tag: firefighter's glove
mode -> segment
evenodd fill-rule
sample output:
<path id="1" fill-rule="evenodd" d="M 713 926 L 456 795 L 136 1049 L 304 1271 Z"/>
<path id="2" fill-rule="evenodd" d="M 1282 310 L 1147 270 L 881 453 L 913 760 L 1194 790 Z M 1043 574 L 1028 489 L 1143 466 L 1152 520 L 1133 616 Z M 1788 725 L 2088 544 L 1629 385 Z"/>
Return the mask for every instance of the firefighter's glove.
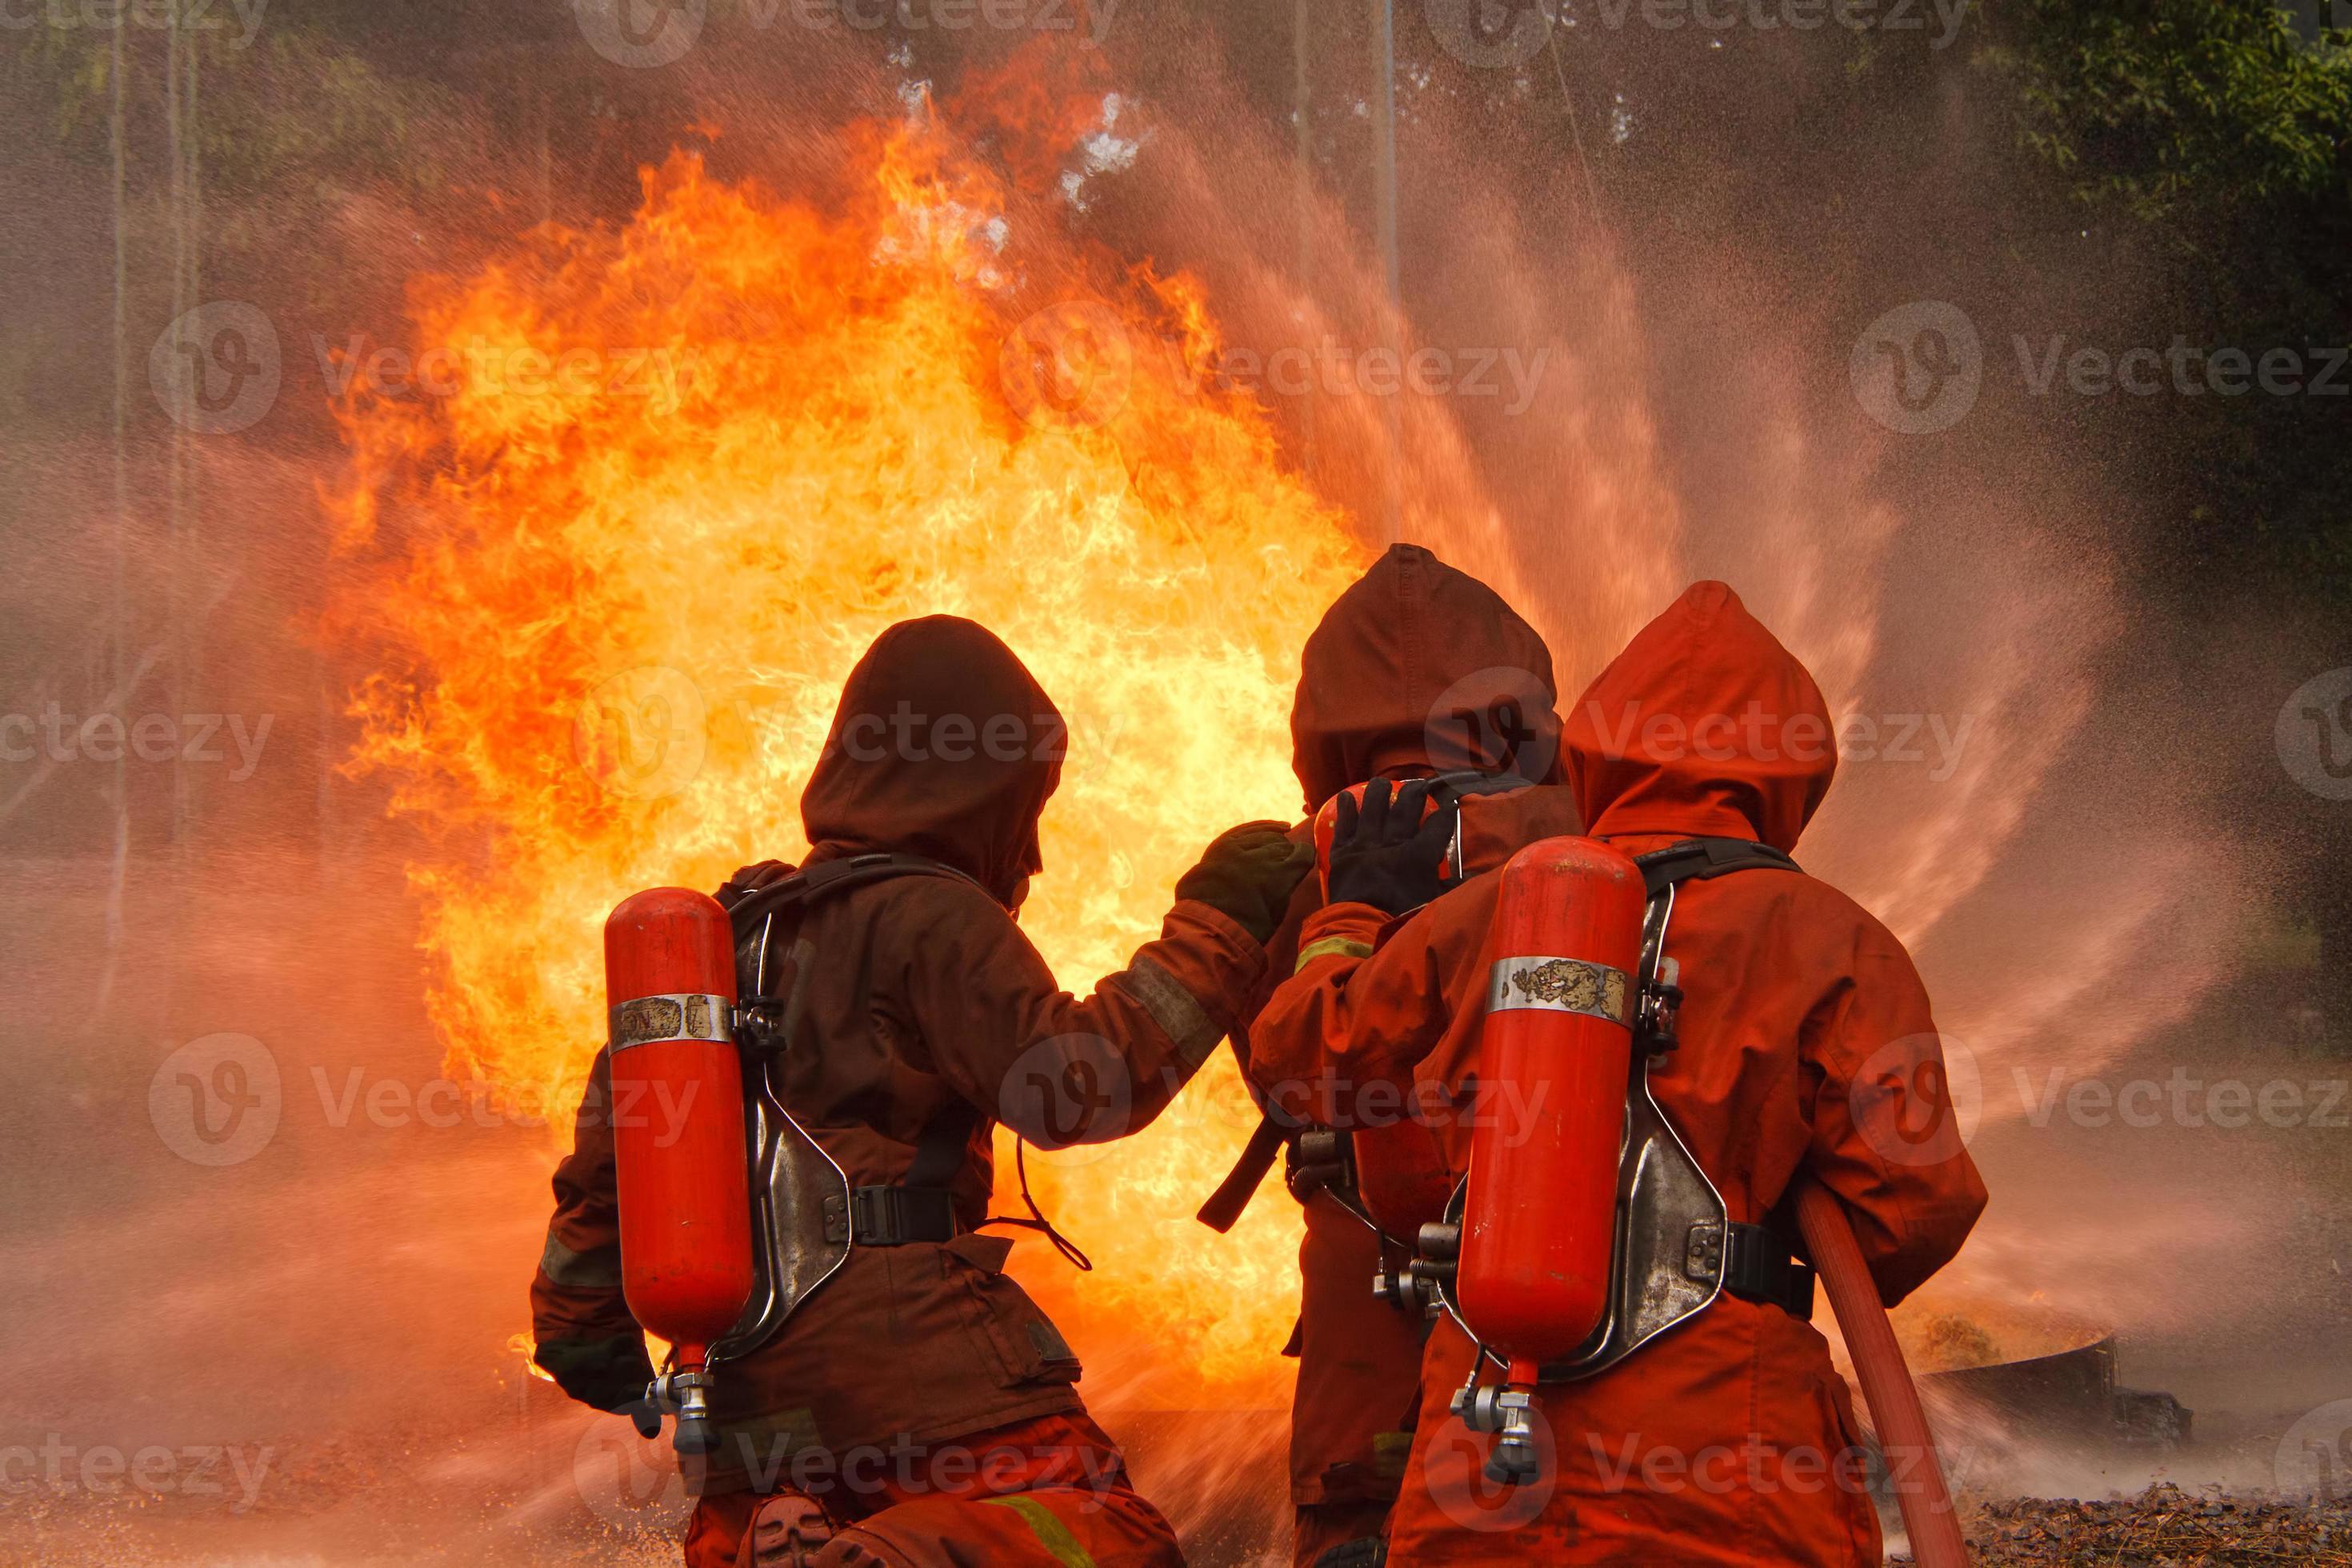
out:
<path id="1" fill-rule="evenodd" d="M 622 1412 L 643 1402 L 655 1373 L 641 1332 L 594 1340 L 561 1339 L 540 1342 L 535 1348 L 533 1360 L 572 1397 L 602 1411 Z"/>
<path id="2" fill-rule="evenodd" d="M 1411 780 L 1392 788 L 1390 780 L 1375 779 L 1366 787 L 1360 809 L 1347 793 L 1339 796 L 1329 856 L 1328 895 L 1330 903 L 1361 902 L 1397 916 L 1425 904 L 1445 890 L 1444 860 L 1458 821 L 1458 801 L 1435 780 Z M 1433 790 L 1439 805 L 1423 816 Z"/>
<path id="3" fill-rule="evenodd" d="M 1204 902 L 1241 924 L 1260 944 L 1268 941 L 1280 924 L 1295 889 L 1315 864 L 1312 847 L 1292 842 L 1287 826 L 1274 821 L 1244 823 L 1223 833 L 1210 845 L 1197 865 L 1180 879 L 1175 889 L 1176 900 Z"/>

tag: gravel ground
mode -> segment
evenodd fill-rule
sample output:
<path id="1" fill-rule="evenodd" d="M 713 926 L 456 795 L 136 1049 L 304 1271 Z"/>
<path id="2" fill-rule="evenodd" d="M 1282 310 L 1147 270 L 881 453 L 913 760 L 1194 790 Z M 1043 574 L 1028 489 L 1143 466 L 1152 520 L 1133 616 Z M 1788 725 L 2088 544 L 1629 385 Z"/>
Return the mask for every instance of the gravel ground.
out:
<path id="1" fill-rule="evenodd" d="M 2135 1498 L 2098 1501 L 2024 1500 L 1988 1502 L 1971 1521 L 1969 1544 L 1978 1568 L 2061 1564 L 2123 1568 L 2237 1568 L 2241 1565 L 2313 1564 L 2322 1568 L 2352 1568 L 2352 1501 L 2297 1501 L 2226 1496 L 2216 1490 L 2191 1492 L 2160 1483 Z"/>

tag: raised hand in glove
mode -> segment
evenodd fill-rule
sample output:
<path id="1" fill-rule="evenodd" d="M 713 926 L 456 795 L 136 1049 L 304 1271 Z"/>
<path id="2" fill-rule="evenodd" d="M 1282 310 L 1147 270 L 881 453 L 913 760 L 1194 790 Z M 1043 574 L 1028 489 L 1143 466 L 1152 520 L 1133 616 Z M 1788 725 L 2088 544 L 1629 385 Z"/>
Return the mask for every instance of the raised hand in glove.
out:
<path id="1" fill-rule="evenodd" d="M 600 1410 L 624 1413 L 643 1401 L 655 1373 L 642 1334 L 627 1334 L 593 1340 L 555 1339 L 538 1342 L 532 1359 L 572 1397 Z"/>
<path id="2" fill-rule="evenodd" d="M 1262 820 L 1243 824 L 1219 836 L 1207 848 L 1198 864 L 1178 879 L 1175 899 L 1202 901 L 1235 921 L 1262 944 L 1270 939 L 1280 924 L 1294 889 L 1316 863 L 1312 847 L 1292 842 L 1286 824 Z"/>
<path id="3" fill-rule="evenodd" d="M 1360 808 L 1347 793 L 1339 796 L 1329 854 L 1328 895 L 1330 903 L 1362 902 L 1395 916 L 1422 906 L 1446 889 L 1443 864 L 1458 820 L 1459 802 L 1435 780 L 1411 780 L 1392 788 L 1390 780 L 1375 778 L 1366 788 Z M 1423 815 L 1434 789 L 1440 803 L 1435 810 Z"/>

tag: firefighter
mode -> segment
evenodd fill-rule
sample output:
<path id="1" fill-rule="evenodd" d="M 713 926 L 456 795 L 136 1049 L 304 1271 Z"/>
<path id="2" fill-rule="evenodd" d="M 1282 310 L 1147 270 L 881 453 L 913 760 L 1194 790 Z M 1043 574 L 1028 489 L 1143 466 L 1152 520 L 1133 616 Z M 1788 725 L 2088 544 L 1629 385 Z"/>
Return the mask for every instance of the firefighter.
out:
<path id="1" fill-rule="evenodd" d="M 806 1250 L 843 1240 L 840 1227 L 782 1233 L 845 1201 L 856 1220 L 828 1276 L 782 1308 L 772 1334 L 715 1369 L 709 1398 L 717 1447 L 688 1472 L 698 1496 L 684 1549 L 691 1567 L 831 1568 L 931 1568 L 950 1563 L 1181 1564 L 1169 1523 L 1129 1485 L 1118 1448 L 1090 1418 L 1076 1388 L 1080 1363 L 1053 1324 L 1003 1270 L 1011 1241 L 981 1231 L 992 1185 L 992 1132 L 999 1121 L 1041 1146 L 1110 1141 L 1145 1127 L 1196 1072 L 1260 988 L 1267 941 L 1311 859 L 1270 822 L 1228 831 L 1179 882 L 1161 932 L 1082 1002 L 1063 991 L 1014 919 L 1041 860 L 1036 823 L 1058 780 L 1066 728 L 1054 706 L 1011 650 L 979 625 L 942 616 L 894 625 L 849 676 L 825 750 L 801 800 L 810 855 L 797 881 L 774 862 L 740 871 L 719 898 L 737 911 L 739 992 L 779 1004 L 782 1017 L 764 1079 L 788 1128 L 813 1142 L 839 1184 L 779 1204 L 778 1235 Z M 606 1058 L 600 1053 L 569 1155 L 553 1178 L 557 1205 L 532 1292 L 538 1363 L 573 1396 L 607 1411 L 636 1407 L 653 1370 L 621 1292 Z M 740 917 L 769 905 L 786 909 L 782 921 Z"/>
<path id="2" fill-rule="evenodd" d="M 1544 1481 L 1499 1495 L 1484 1473 L 1494 1445 L 1449 1407 L 1473 1370 L 1474 1346 L 1450 1318 L 1434 1324 L 1423 1368 L 1422 1409 L 1406 1482 L 1389 1527 L 1391 1564 L 1498 1562 L 1875 1565 L 1881 1549 L 1849 1395 L 1810 1319 L 1811 1276 L 1788 1252 L 1784 1194 L 1807 1172 L 1846 1204 L 1883 1300 L 1898 1302 L 1957 1253 L 1985 1202 L 1985 1191 L 1940 1102 L 1909 1089 L 1939 1081 L 1943 1062 L 1927 994 L 1903 945 L 1856 903 L 1783 860 L 1831 786 L 1834 728 L 1813 679 L 1721 583 L 1700 582 L 1640 633 L 1568 715 L 1565 767 L 1593 835 L 1631 855 L 1713 839 L 1747 868 L 1679 884 L 1664 949 L 1680 966 L 1679 1044 L 1649 1072 L 1650 1091 L 1754 1244 L 1740 1279 L 1696 1315 L 1588 1379 L 1539 1384 L 1534 1411 L 1549 1439 Z M 1448 816 L 1375 785 L 1360 812 L 1345 814 L 1329 852 L 1334 900 L 1306 923 L 1303 964 L 1259 1016 L 1251 1071 L 1277 1098 L 1349 1121 L 1380 1100 L 1465 1104 L 1488 986 L 1486 944 L 1498 878 L 1448 879 L 1442 858 Z M 1434 1133 L 1452 1177 L 1465 1172 L 1467 1117 L 1440 1113 Z"/>
<path id="3" fill-rule="evenodd" d="M 1465 847 L 1471 868 L 1486 870 L 1522 837 L 1576 833 L 1580 823 L 1570 791 L 1558 784 L 1559 727 L 1549 653 L 1538 635 L 1493 590 L 1418 546 L 1394 545 L 1334 602 L 1306 645 L 1292 718 L 1294 764 L 1310 816 L 1346 787 L 1370 780 L 1447 775 L 1458 788 L 1477 790 Z M 1418 1308 L 1373 1289 L 1376 1276 L 1392 1281 L 1412 1255 L 1405 1193 L 1443 1178 L 1427 1130 L 1402 1118 L 1347 1131 L 1309 1123 L 1292 1129 L 1287 1185 L 1304 1205 L 1300 1313 L 1287 1352 L 1298 1360 L 1289 1450 L 1296 1565 L 1349 1568 L 1376 1563 L 1387 1515 L 1399 1489 L 1417 1410 L 1425 1321 Z M 1316 1042 L 1285 1039 L 1263 1047 L 1278 1061 L 1312 1057 Z M 1297 961 L 1296 930 L 1286 925 L 1274 953 L 1278 971 Z M 1250 1026 L 1246 1048 L 1255 1053 L 1276 1021 L 1263 1015 Z M 1295 912 L 1301 920 L 1320 903 L 1312 884 L 1302 887 Z M 1307 962 L 1330 950 L 1327 937 L 1298 949 Z M 1483 828 L 1495 819 L 1512 825 L 1500 837 Z"/>

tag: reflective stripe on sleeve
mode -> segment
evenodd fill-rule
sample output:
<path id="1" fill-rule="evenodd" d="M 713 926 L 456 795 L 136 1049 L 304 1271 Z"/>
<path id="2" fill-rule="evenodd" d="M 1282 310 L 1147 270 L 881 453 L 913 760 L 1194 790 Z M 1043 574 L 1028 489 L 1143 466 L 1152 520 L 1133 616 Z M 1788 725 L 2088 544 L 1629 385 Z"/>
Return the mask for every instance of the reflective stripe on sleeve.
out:
<path id="1" fill-rule="evenodd" d="M 1328 937 L 1309 943 L 1299 950 L 1294 973 L 1303 970 L 1315 960 L 1328 956 L 1343 956 L 1360 960 L 1370 958 L 1374 950 L 1370 944 L 1354 939 L 1343 937 Z"/>

